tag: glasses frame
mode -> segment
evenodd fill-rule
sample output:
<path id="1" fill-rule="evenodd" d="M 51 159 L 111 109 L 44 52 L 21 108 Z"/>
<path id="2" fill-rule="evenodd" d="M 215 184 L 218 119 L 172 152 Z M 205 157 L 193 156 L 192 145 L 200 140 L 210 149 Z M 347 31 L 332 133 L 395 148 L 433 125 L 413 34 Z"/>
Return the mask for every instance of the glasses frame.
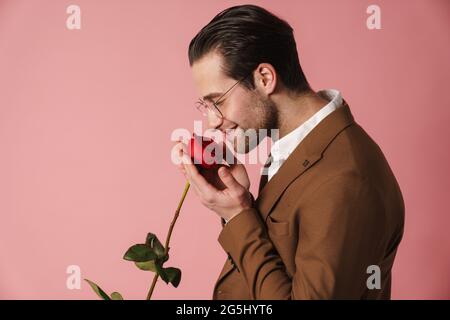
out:
<path id="1" fill-rule="evenodd" d="M 222 102 L 223 99 L 226 95 L 228 93 L 235 87 L 247 78 L 251 73 L 250 73 L 246 75 L 246 76 L 239 80 L 235 83 L 227 90 L 215 101 L 211 101 L 211 104 L 209 104 L 201 98 L 200 97 L 196 103 L 196 108 L 201 112 L 203 116 L 208 116 L 207 110 L 208 111 L 209 110 L 215 113 L 215 114 L 219 119 L 223 120 L 224 118 L 223 114 L 220 110 L 218 104 Z"/>

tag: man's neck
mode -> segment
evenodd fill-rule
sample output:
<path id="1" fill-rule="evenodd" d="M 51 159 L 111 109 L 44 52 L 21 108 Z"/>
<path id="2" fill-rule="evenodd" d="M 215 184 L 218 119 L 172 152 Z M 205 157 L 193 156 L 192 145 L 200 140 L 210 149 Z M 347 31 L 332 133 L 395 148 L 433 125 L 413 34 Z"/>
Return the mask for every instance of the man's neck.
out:
<path id="1" fill-rule="evenodd" d="M 278 113 L 278 119 L 279 139 L 285 136 L 305 122 L 328 103 L 328 101 L 318 95 L 318 94 L 311 90 L 309 92 L 296 96 L 285 94 L 277 97 L 277 105 L 279 106 Z"/>

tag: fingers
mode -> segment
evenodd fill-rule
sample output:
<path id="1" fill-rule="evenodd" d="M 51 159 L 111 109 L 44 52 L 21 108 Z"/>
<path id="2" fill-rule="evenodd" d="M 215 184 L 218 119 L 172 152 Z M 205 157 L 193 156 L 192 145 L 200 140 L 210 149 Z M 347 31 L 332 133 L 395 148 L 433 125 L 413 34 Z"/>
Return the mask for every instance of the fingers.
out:
<path id="1" fill-rule="evenodd" d="M 181 158 L 183 154 L 187 152 L 187 146 L 183 143 L 181 139 L 180 139 L 176 141 L 175 144 L 172 149 L 172 161 L 177 165 L 181 164 Z"/>
<path id="2" fill-rule="evenodd" d="M 188 149 L 186 144 L 181 140 L 178 140 L 175 145 L 174 147 L 174 151 L 175 155 L 178 159 L 178 164 L 183 164 L 183 156 L 186 155 L 188 160 L 190 159 L 188 155 L 189 155 Z"/>
<path id="3" fill-rule="evenodd" d="M 194 185 L 198 187 L 199 190 L 206 193 L 207 192 L 215 192 L 216 190 L 199 172 L 196 166 L 190 160 L 190 163 L 185 163 L 184 165 L 188 178 Z"/>
<path id="4" fill-rule="evenodd" d="M 247 171 L 244 165 L 243 164 L 239 164 L 230 168 L 229 170 L 239 184 L 243 186 L 245 189 L 249 190 L 250 186 L 250 180 L 248 176 Z"/>
<path id="5" fill-rule="evenodd" d="M 187 154 L 188 153 L 183 153 L 182 158 L 182 165 L 184 170 L 184 174 L 186 178 L 195 189 L 198 195 L 200 195 L 204 198 L 210 199 L 214 194 L 219 191 L 207 181 L 198 170 L 198 169 L 191 159 Z"/>
<path id="6" fill-rule="evenodd" d="M 237 195 L 241 193 L 243 188 L 243 187 L 234 177 L 231 173 L 228 168 L 222 166 L 219 170 L 219 175 L 221 179 L 225 185 L 230 191 L 231 192 Z"/>

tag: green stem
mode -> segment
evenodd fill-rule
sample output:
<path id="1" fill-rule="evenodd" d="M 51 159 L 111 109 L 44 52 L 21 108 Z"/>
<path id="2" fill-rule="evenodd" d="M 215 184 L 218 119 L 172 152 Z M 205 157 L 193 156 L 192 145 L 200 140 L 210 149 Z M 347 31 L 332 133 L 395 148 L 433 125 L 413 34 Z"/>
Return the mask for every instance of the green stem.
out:
<path id="1" fill-rule="evenodd" d="M 166 238 L 165 249 L 165 255 L 167 255 L 169 250 L 169 246 L 170 240 L 173 230 L 174 227 L 177 220 L 183 203 L 188 191 L 190 186 L 190 182 L 186 182 L 184 190 L 182 196 L 180 200 L 169 229 L 168 234 Z M 150 300 L 155 287 L 157 281 L 159 277 L 159 276 L 156 272 L 155 274 L 152 283 L 147 296 L 147 300 Z"/>

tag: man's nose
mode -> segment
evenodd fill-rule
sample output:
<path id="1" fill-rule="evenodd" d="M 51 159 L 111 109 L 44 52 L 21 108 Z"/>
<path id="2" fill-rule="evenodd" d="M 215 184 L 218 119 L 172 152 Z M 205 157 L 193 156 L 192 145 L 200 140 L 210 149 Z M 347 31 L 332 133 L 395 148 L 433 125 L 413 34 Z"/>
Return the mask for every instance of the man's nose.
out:
<path id="1" fill-rule="evenodd" d="M 208 124 L 208 127 L 212 129 L 216 129 L 222 124 L 223 120 L 222 118 L 217 115 L 214 111 L 210 110 L 208 110 L 207 120 Z"/>

